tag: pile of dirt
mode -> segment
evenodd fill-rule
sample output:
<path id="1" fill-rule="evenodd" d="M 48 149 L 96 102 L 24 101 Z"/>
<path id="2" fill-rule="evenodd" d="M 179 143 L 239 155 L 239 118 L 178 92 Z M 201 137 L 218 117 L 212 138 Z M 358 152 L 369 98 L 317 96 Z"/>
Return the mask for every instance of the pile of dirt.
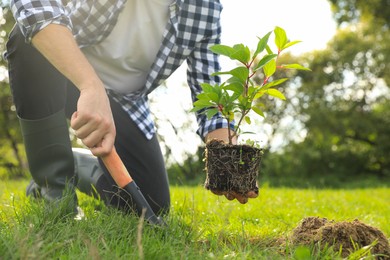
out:
<path id="1" fill-rule="evenodd" d="M 306 245 L 308 246 L 313 244 L 328 245 L 333 245 L 334 250 L 339 251 L 340 247 L 342 250 L 341 256 L 346 257 L 353 252 L 360 248 L 370 245 L 376 241 L 377 243 L 371 250 L 372 255 L 378 255 L 378 259 L 390 259 L 390 246 L 389 242 L 383 233 L 378 229 L 365 224 L 357 220 L 350 222 L 336 222 L 332 220 L 328 220 L 325 218 L 309 217 L 302 220 L 300 224 L 293 231 L 289 239 L 290 243 L 294 245 Z"/>

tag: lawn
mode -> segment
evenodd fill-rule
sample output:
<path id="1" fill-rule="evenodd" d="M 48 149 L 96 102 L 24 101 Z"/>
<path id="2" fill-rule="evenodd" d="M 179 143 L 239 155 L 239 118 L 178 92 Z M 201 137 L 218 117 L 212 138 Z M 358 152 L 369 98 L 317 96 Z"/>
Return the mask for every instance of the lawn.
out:
<path id="1" fill-rule="evenodd" d="M 299 247 L 281 243 L 304 218 L 314 216 L 339 221 L 351 221 L 358 219 L 368 225 L 378 228 L 389 238 L 390 234 L 389 215 L 390 188 L 350 189 L 342 190 L 320 189 L 295 189 L 262 187 L 260 196 L 244 205 L 213 195 L 202 187 L 171 187 L 172 206 L 170 215 L 165 217 L 168 227 L 163 229 L 146 225 L 136 217 L 119 213 L 114 210 L 107 208 L 98 201 L 80 194 L 80 205 L 84 209 L 86 218 L 82 220 L 64 219 L 46 213 L 38 202 L 27 200 L 23 191 L 28 181 L 2 181 L 0 185 L 0 259 L 220 259 L 335 259 L 339 255 L 325 247 L 319 251 L 314 247 Z"/>

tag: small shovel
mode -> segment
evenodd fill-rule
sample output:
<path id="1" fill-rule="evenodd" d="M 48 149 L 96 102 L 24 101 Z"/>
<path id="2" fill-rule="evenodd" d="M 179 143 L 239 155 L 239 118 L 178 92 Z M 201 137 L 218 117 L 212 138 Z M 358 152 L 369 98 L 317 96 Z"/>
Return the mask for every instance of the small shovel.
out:
<path id="1" fill-rule="evenodd" d="M 144 217 L 149 223 L 161 226 L 166 226 L 166 224 L 161 218 L 156 216 L 139 188 L 134 181 L 125 167 L 122 161 L 117 153 L 114 147 L 111 152 L 107 155 L 101 158 L 104 164 L 117 185 L 124 190 L 130 194 L 135 205 L 137 213 L 141 216 L 144 211 Z"/>

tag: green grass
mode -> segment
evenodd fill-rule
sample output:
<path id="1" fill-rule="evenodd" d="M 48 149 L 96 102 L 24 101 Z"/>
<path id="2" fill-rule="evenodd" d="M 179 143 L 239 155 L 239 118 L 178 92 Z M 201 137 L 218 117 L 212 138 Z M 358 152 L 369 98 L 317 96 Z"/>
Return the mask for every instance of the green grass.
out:
<path id="1" fill-rule="evenodd" d="M 25 198 L 24 191 L 27 181 L 9 181 L 0 183 L 0 259 L 185 259 L 336 259 L 338 254 L 324 247 L 320 251 L 313 248 L 282 246 L 278 241 L 288 236 L 304 217 L 317 216 L 340 221 L 357 219 L 369 225 L 379 228 L 389 239 L 390 235 L 389 215 L 390 188 L 336 190 L 296 189 L 262 187 L 260 197 L 244 205 L 214 195 L 200 187 L 171 187 L 172 205 L 171 214 L 164 218 L 169 226 L 165 229 L 156 228 L 146 225 L 133 216 L 125 215 L 104 206 L 98 201 L 80 194 L 80 205 L 85 210 L 86 219 L 79 221 L 64 219 L 52 214 L 47 214 L 38 203 Z"/>

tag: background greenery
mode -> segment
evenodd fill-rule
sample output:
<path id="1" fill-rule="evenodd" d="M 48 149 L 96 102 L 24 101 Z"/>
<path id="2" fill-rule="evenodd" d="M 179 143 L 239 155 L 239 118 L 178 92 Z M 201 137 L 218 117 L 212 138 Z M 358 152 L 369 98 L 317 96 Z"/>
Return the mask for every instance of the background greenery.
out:
<path id="1" fill-rule="evenodd" d="M 336 34 L 324 50 L 305 53 L 293 59 L 311 68 L 312 73 L 292 72 L 288 73 L 297 73 L 294 81 L 284 84 L 283 88 L 288 100 L 268 110 L 264 123 L 272 126 L 273 131 L 267 138 L 271 141 L 276 135 L 283 136 L 283 147 L 274 151 L 270 145 L 270 141 L 264 144 L 266 151 L 262 164 L 261 181 L 273 186 L 318 187 L 343 187 L 347 183 L 357 182 L 357 185 L 373 186 L 379 183 L 389 183 L 390 177 L 390 104 L 389 100 L 390 64 L 390 14 L 390 7 L 387 0 L 349 0 L 335 1 L 331 0 L 335 19 L 339 26 Z M 27 176 L 26 161 L 16 115 L 13 107 L 6 69 L 6 61 L 0 56 L 0 179 L 12 179 Z M 185 155 L 186 160 L 178 162 L 170 161 L 168 170 L 172 184 L 200 184 L 203 180 L 203 148 L 201 145 L 197 153 Z M 14 22 L 8 9 L 4 3 L 1 11 L 4 17 L 0 22 L 0 53 L 4 53 L 6 40 Z M 166 140 L 164 135 L 160 133 L 160 139 L 168 161 L 171 156 L 170 144 Z M 181 129 L 175 129 L 178 140 L 182 140 L 181 134 L 192 124 L 184 124 Z M 167 124 L 166 119 L 156 118 L 157 124 Z M 289 53 L 280 58 L 286 61 L 293 58 Z M 296 137 L 298 132 L 305 133 L 298 141 Z M 281 122 L 287 119 L 292 122 L 286 125 Z"/>

